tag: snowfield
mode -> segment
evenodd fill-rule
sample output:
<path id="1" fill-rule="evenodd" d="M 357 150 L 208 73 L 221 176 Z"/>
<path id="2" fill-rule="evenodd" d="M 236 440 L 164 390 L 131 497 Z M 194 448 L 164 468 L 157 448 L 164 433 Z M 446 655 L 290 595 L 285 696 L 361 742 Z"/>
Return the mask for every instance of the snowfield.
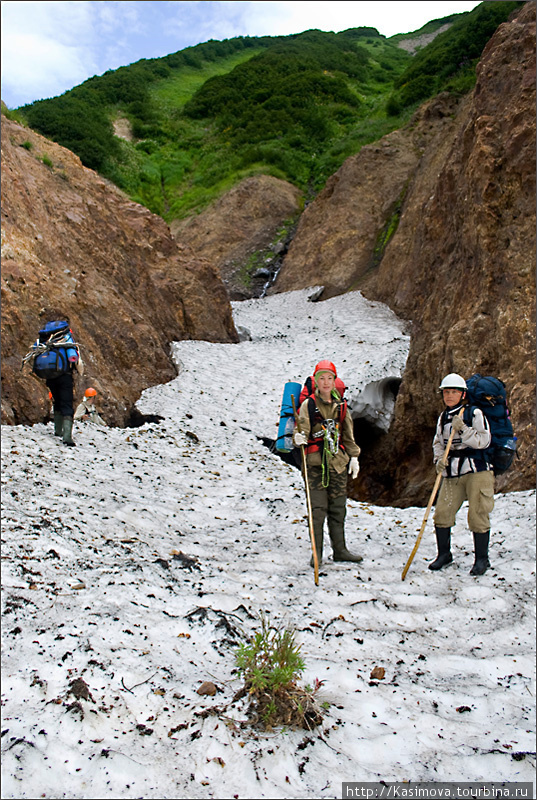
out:
<path id="1" fill-rule="evenodd" d="M 189 341 L 172 345 L 180 373 L 173 382 L 146 390 L 138 404 L 140 411 L 163 419 L 135 429 L 101 429 L 88 423 L 75 424 L 76 448 L 66 448 L 53 435 L 53 424 L 2 428 L 2 798 L 339 798 L 343 781 L 535 781 L 535 491 L 497 495 L 491 537 L 491 569 L 482 577 L 469 576 L 474 550 L 463 507 L 453 532 L 454 564 L 437 574 L 426 569 L 436 552 L 431 515 L 422 543 L 404 583 L 400 577 L 423 520 L 424 508 L 396 509 L 348 501 L 347 544 L 364 558 L 359 565 L 324 562 L 314 585 L 301 474 L 264 446 L 259 437 L 275 439 L 283 385 L 287 379 L 305 379 L 320 358 L 333 359 L 348 387 L 350 408 L 389 425 L 391 399 L 378 388 L 403 374 L 409 343 L 403 324 L 385 307 L 352 293 L 320 303 L 308 303 L 309 291 L 233 304 L 236 323 L 252 337 L 233 346 Z M 328 704 L 322 725 L 312 731 L 284 729 L 262 732 L 248 726 L 246 698 L 231 702 L 241 685 L 233 664 L 236 646 L 258 629 L 261 610 L 275 623 L 295 628 L 306 665 L 303 684 L 323 681 L 318 700 Z M 216 695 L 198 694 L 203 682 L 214 683 Z"/>

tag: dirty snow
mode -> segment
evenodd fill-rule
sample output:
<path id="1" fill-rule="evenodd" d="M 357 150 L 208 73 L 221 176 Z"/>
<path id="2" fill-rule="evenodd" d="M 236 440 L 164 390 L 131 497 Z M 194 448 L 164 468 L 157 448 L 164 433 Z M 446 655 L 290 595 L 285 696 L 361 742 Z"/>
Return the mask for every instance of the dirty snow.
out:
<path id="1" fill-rule="evenodd" d="M 409 347 L 403 326 L 384 305 L 366 302 L 357 292 L 314 305 L 305 291 L 234 304 L 236 323 L 250 331 L 251 339 L 236 345 L 184 342 L 172 346 L 180 371 L 175 381 L 146 390 L 138 404 L 143 414 L 158 414 L 164 420 L 135 429 L 101 429 L 84 422 L 75 426 L 76 448 L 66 448 L 54 437 L 52 425 L 2 427 L 2 798 L 338 798 L 342 781 L 534 781 L 535 771 L 535 491 L 496 495 L 491 546 L 492 569 L 479 578 L 468 575 L 474 556 L 463 507 L 454 530 L 454 564 L 439 574 L 426 569 L 436 552 L 431 521 L 405 582 L 400 578 L 423 518 L 423 508 L 393 509 L 348 502 L 347 542 L 365 557 L 361 565 L 323 563 L 317 588 L 310 567 L 304 493 L 299 472 L 269 451 L 257 437 L 275 438 L 283 382 L 308 375 L 319 358 L 333 359 L 347 384 L 352 408 L 387 418 L 391 409 L 377 386 L 402 374 Z M 329 704 L 322 726 L 312 731 L 279 729 L 265 734 L 248 727 L 245 700 L 230 702 L 241 684 L 234 671 L 234 649 L 259 626 L 258 612 L 265 611 L 273 623 L 295 627 L 306 664 L 304 683 L 324 681 L 318 700 Z M 218 688 L 216 696 L 201 696 L 196 691 L 207 680 Z M 371 679 L 374 667 L 385 669 L 384 679 Z"/>

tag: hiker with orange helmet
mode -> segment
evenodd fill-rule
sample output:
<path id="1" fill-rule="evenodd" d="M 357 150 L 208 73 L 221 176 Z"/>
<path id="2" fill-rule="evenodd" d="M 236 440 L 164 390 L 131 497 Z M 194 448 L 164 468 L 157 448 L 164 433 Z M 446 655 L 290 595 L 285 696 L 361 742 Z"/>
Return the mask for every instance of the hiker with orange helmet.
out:
<path id="1" fill-rule="evenodd" d="M 316 365 L 313 375 L 315 386 L 314 394 L 302 403 L 293 437 L 294 444 L 305 448 L 307 475 L 311 505 L 315 543 L 319 564 L 322 559 L 324 521 L 328 519 L 328 530 L 333 551 L 333 561 L 361 562 L 362 558 L 349 552 L 346 546 L 344 528 L 347 498 L 347 474 L 356 479 L 358 474 L 360 449 L 354 440 L 353 423 L 345 402 L 336 389 L 337 371 L 335 366 L 330 360 L 322 360 Z M 313 557 L 309 565 L 313 566 Z"/>
<path id="2" fill-rule="evenodd" d="M 75 421 L 89 421 L 102 426 L 106 426 L 106 423 L 99 414 L 95 406 L 97 392 L 93 387 L 89 387 L 85 392 L 84 396 L 77 408 L 74 417 Z"/>

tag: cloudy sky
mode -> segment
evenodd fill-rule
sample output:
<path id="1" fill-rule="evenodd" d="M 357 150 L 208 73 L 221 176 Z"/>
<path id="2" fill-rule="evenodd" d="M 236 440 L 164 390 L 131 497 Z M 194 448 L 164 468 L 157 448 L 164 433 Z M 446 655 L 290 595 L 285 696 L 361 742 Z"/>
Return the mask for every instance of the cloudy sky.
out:
<path id="1" fill-rule="evenodd" d="M 210 39 L 218 40 L 239 36 L 285 35 L 313 28 L 337 32 L 351 27 L 372 26 L 385 36 L 416 30 L 428 21 L 451 14 L 472 10 L 479 3 L 460 0 L 423 2 L 407 2 L 380 0 L 371 2 L 346 0 L 282 2 L 209 0 L 195 1 L 96 0 L 53 1 L 7 0 L 1 3 L 1 24 L 2 65 L 1 88 L 2 99 L 10 109 L 38 99 L 59 95 L 90 77 L 144 58 L 160 57 Z"/>

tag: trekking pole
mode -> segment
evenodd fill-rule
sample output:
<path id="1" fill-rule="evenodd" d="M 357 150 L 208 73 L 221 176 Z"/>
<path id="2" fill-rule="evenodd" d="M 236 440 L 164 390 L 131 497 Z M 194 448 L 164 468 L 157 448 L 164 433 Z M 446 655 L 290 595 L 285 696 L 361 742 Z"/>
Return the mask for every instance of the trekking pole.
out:
<path id="1" fill-rule="evenodd" d="M 302 464 L 304 475 L 306 494 L 309 530 L 313 555 L 314 571 L 314 582 L 317 587 L 319 580 L 319 569 L 318 558 L 315 541 L 311 503 L 310 493 L 308 479 L 306 458 L 304 445 L 300 445 L 301 450 Z M 296 405 L 294 396 L 291 397 L 295 420 L 298 426 L 298 415 L 296 409 Z"/>
<path id="2" fill-rule="evenodd" d="M 422 524 L 416 542 L 408 560 L 403 570 L 401 578 L 404 581 L 411 564 L 418 550 L 429 515 L 436 493 L 440 485 L 442 478 L 442 473 L 439 473 L 437 476 L 426 510 Z M 452 428 L 442 459 L 443 460 L 447 458 L 455 432 Z M 464 406 L 457 415 L 462 417 L 464 410 Z"/>

